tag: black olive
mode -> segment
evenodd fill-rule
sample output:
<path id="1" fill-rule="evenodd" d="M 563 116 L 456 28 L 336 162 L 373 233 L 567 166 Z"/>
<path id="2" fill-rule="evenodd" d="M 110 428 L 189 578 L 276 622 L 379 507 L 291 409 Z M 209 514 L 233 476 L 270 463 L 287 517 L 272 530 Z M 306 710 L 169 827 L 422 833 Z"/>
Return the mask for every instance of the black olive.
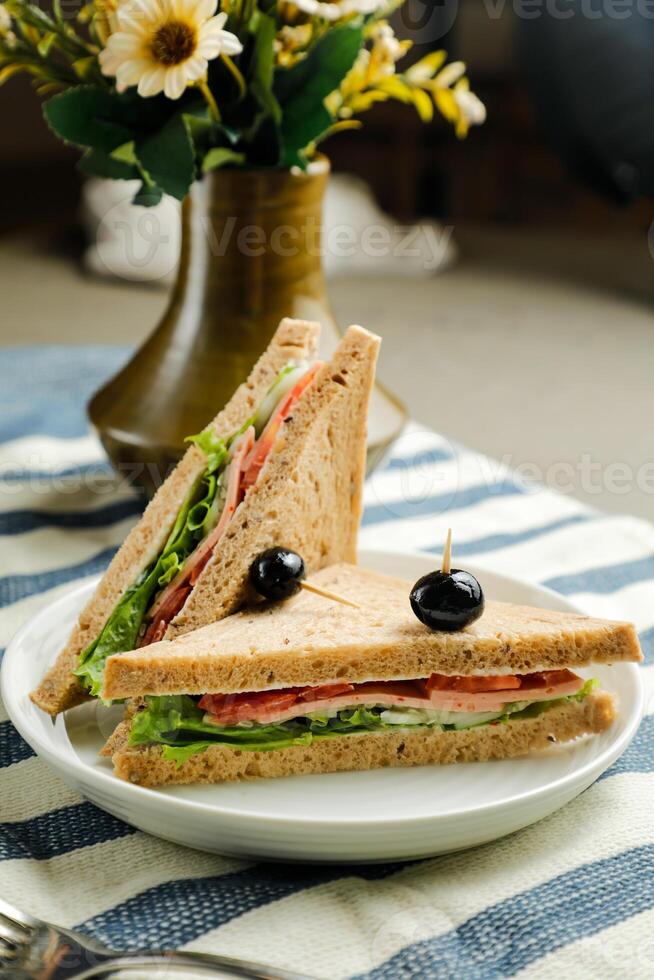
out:
<path id="1" fill-rule="evenodd" d="M 418 580 L 411 591 L 410 600 L 413 611 L 418 619 L 432 630 L 450 631 L 459 630 L 469 625 L 482 615 L 484 608 L 484 596 L 480 583 L 471 573 L 457 568 L 449 571 L 436 571 L 429 573 Z"/>
<path id="2" fill-rule="evenodd" d="M 279 547 L 274 547 L 261 552 L 251 564 L 249 572 L 250 581 L 257 592 L 267 599 L 275 601 L 289 598 L 298 592 L 301 587 L 300 583 L 305 578 L 305 566 L 302 557 L 294 551 Z"/>

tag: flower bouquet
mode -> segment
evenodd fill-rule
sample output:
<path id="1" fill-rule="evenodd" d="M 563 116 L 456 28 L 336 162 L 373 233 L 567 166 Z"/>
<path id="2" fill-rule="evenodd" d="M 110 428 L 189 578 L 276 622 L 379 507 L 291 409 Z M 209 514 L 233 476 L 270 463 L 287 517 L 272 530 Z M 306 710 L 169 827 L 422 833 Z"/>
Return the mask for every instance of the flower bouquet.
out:
<path id="1" fill-rule="evenodd" d="M 322 203 L 330 167 L 318 149 L 333 132 L 359 126 L 359 116 L 375 104 L 392 99 L 407 103 L 427 123 L 439 112 L 462 137 L 486 116 L 483 104 L 470 90 L 463 62 L 447 62 L 446 53 L 437 50 L 403 70 L 398 67 L 412 43 L 397 38 L 387 19 L 405 0 L 78 0 L 51 0 L 47 10 L 28 0 L 0 0 L 0 85 L 22 71 L 32 76 L 49 127 L 64 141 L 83 150 L 80 166 L 86 174 L 132 182 L 126 190 L 143 207 L 157 205 L 166 194 L 183 202 L 181 259 L 169 304 L 158 326 L 122 369 L 95 394 L 88 413 L 114 465 L 151 493 L 183 451 L 185 435 L 199 430 L 229 397 L 266 345 L 281 318 L 288 315 L 321 320 L 324 337 L 335 341 L 338 333 L 325 290 L 320 239 Z M 376 460 L 401 428 L 405 415 L 398 403 L 378 387 L 373 398 L 369 461 Z M 138 215 L 148 252 L 168 237 L 158 223 L 162 207 Z M 121 235 L 130 264 L 138 249 L 128 222 L 111 219 L 111 209 L 105 217 Z"/>
<path id="2" fill-rule="evenodd" d="M 43 111 L 50 128 L 66 142 L 82 149 L 81 169 L 88 174 L 141 181 L 134 201 L 147 206 L 157 203 L 165 192 L 182 201 L 195 181 L 218 168 L 306 168 L 324 140 L 338 130 L 360 126 L 358 116 L 377 102 L 395 99 L 414 107 L 424 121 L 430 121 L 436 110 L 453 125 L 459 138 L 486 116 L 483 104 L 470 90 L 463 62 L 446 63 L 446 53 L 437 50 L 403 71 L 397 67 L 412 43 L 396 38 L 387 18 L 405 0 L 94 0 L 73 9 L 53 0 L 50 12 L 27 0 L 7 0 L 0 4 L 0 84 L 22 71 L 32 75 L 38 93 L 47 98 Z"/>

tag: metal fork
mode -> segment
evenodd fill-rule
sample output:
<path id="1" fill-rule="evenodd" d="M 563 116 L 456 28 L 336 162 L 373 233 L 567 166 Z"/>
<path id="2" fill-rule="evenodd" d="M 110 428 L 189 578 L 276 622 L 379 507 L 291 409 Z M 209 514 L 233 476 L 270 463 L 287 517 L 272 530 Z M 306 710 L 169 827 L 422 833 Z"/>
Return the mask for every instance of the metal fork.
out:
<path id="1" fill-rule="evenodd" d="M 149 971 L 146 976 L 153 976 L 151 971 L 154 966 L 162 967 L 162 976 L 166 973 L 179 976 L 178 970 L 184 970 L 184 976 L 243 977 L 259 980 L 312 980 L 307 976 L 234 958 L 198 953 L 166 951 L 161 952 L 141 951 L 134 953 L 123 953 L 111 950 L 82 935 L 50 924 L 15 909 L 0 898 L 0 977 L 12 980 L 90 980 L 94 978 L 108 977 L 120 970 L 121 975 Z"/>

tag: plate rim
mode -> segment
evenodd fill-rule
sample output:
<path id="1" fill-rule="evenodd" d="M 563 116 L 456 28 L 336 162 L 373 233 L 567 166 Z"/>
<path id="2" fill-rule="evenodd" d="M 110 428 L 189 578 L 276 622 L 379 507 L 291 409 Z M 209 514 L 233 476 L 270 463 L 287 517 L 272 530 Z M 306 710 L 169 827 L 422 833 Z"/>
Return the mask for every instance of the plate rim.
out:
<path id="1" fill-rule="evenodd" d="M 63 767 L 72 770 L 76 783 L 89 783 L 100 792 L 108 788 L 110 796 L 128 804 L 142 800 L 145 807 L 156 802 L 171 807 L 179 814 L 191 810 L 203 817 L 217 816 L 253 825 L 263 822 L 292 827 L 309 825 L 313 828 L 355 828 L 432 825 L 458 817 L 462 819 L 495 813 L 520 805 L 529 805 L 554 793 L 563 794 L 572 786 L 581 785 L 585 788 L 624 752 L 634 737 L 643 718 L 645 697 L 643 677 L 638 664 L 629 662 L 620 663 L 615 667 L 628 673 L 633 684 L 635 702 L 624 730 L 596 757 L 549 783 L 493 801 L 427 815 L 344 817 L 323 818 L 310 815 L 287 815 L 256 813 L 233 806 L 186 799 L 159 793 L 156 787 L 144 787 L 119 779 L 107 770 L 94 768 L 81 760 L 71 745 L 73 759 L 64 757 L 32 727 L 9 683 L 13 655 L 36 624 L 78 593 L 83 593 L 95 587 L 103 576 L 95 575 L 65 591 L 19 628 L 7 646 L 0 669 L 0 693 L 11 722 L 33 750 L 59 773 Z M 468 563 L 468 567 L 481 575 L 489 574 L 506 586 L 529 586 L 554 597 L 559 604 L 574 612 L 582 612 L 579 606 L 566 597 L 545 586 Z M 357 560 L 365 567 L 367 556 L 395 556 L 423 561 L 432 557 L 428 551 L 366 548 L 359 551 Z"/>

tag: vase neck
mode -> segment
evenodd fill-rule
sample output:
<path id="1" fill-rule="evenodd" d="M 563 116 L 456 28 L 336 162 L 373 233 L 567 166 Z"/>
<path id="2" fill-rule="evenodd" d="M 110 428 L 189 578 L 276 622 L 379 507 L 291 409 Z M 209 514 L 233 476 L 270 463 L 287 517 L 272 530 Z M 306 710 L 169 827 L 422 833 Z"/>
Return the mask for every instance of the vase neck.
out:
<path id="1" fill-rule="evenodd" d="M 187 290 L 195 283 L 197 288 L 213 288 L 213 282 L 221 292 L 235 288 L 241 293 L 249 288 L 261 290 L 280 282 L 293 283 L 296 289 L 306 280 L 311 280 L 310 291 L 315 292 L 317 280 L 322 280 L 321 234 L 323 200 L 329 169 L 325 167 L 316 173 L 298 174 L 287 171 L 217 171 L 195 185 L 183 208 L 183 228 L 179 286 Z"/>

